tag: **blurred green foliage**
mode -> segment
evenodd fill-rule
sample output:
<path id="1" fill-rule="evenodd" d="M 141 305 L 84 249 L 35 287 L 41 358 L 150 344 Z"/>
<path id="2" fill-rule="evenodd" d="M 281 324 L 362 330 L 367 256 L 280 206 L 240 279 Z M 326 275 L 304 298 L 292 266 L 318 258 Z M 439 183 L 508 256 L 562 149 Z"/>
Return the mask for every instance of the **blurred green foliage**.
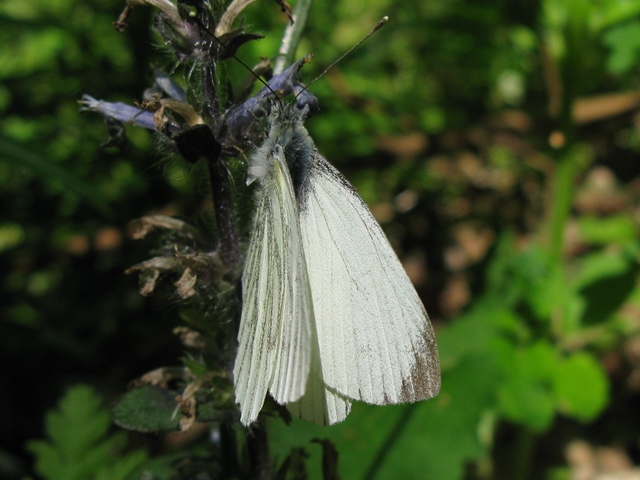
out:
<path id="1" fill-rule="evenodd" d="M 565 451 L 576 438 L 598 446 L 619 446 L 638 463 L 637 432 L 640 428 L 637 342 L 639 329 L 638 238 L 640 133 L 633 99 L 613 113 L 600 110 L 587 122 L 576 109 L 592 96 L 638 91 L 640 2 L 636 0 L 448 1 L 412 2 L 316 0 L 298 55 L 315 52 L 315 61 L 304 68 L 304 78 L 312 79 L 387 13 L 392 22 L 312 87 L 322 111 L 307 124 L 319 149 L 352 180 L 380 220 L 414 278 L 437 329 L 443 374 L 443 390 L 436 399 L 416 405 L 381 407 L 357 405 L 345 423 L 326 429 L 295 420 L 290 427 L 274 417 L 267 422 L 276 466 L 295 448 L 305 448 L 310 478 L 321 478 L 321 446 L 309 442 L 314 438 L 329 438 L 338 449 L 341 478 L 570 478 L 572 465 Z M 81 94 L 130 103 L 150 84 L 150 65 L 174 66 L 149 28 L 153 11 L 137 8 L 125 35 L 111 28 L 123 5 L 122 1 L 10 0 L 0 5 L 0 126 L 0 182 L 1 354 L 5 385 L 0 394 L 1 477 L 14 478 L 37 473 L 44 478 L 110 478 L 106 450 L 120 452 L 123 471 L 146 458 L 140 453 L 123 453 L 122 437 L 108 437 L 105 413 L 96 394 L 79 387 L 67 394 L 56 413 L 45 415 L 69 385 L 89 381 L 110 401 L 123 392 L 128 381 L 155 367 L 178 364 L 182 348 L 170 331 L 180 323 L 176 305 L 155 299 L 145 302 L 123 271 L 148 256 L 149 245 L 131 244 L 124 235 L 128 221 L 157 210 L 202 222 L 208 207 L 200 177 L 156 147 L 152 134 L 129 127 L 127 153 L 98 148 L 108 135 L 100 117 L 77 112 Z M 274 57 L 286 19 L 275 4 L 257 3 L 246 10 L 245 25 L 267 36 L 240 49 L 240 57 L 252 66 L 260 56 Z M 162 479 L 183 454 L 157 454 L 147 469 Z M 86 458 L 97 459 L 82 477 L 62 476 L 61 454 L 78 469 Z M 208 457 L 202 441 L 185 448 L 204 463 Z M 229 66 L 232 75 L 246 76 L 238 66 Z"/>

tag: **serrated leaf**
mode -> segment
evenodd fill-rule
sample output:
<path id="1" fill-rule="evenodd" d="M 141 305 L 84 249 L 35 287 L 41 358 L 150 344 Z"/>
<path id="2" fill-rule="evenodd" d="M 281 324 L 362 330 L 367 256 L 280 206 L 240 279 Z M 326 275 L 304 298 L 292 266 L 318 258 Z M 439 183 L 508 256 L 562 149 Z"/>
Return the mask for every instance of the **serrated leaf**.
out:
<path id="1" fill-rule="evenodd" d="M 60 402 L 57 409 L 48 413 L 45 420 L 45 430 L 51 441 L 37 441 L 28 443 L 28 447 L 38 458 L 36 469 L 43 477 L 67 480 L 84 478 L 111 460 L 109 453 L 116 438 L 104 440 L 110 424 L 109 413 L 102 408 L 101 400 L 89 386 L 78 386 L 70 389 Z"/>
<path id="2" fill-rule="evenodd" d="M 608 384 L 607 377 L 600 363 L 591 355 L 585 352 L 577 352 L 570 357 L 559 363 L 554 376 L 554 385 L 558 399 L 559 408 L 564 414 L 585 422 L 593 420 L 606 406 L 608 402 Z"/>
<path id="3" fill-rule="evenodd" d="M 108 412 L 102 408 L 102 399 L 96 395 L 92 388 L 87 386 L 78 386 L 69 390 L 60 402 L 58 411 L 49 413 L 46 418 L 46 430 L 50 437 L 62 448 L 65 455 L 71 456 L 76 452 L 83 450 L 85 446 L 98 441 L 107 433 L 111 423 Z"/>
<path id="4" fill-rule="evenodd" d="M 126 444 L 126 439 L 122 432 L 115 435 L 107 436 L 110 424 L 109 412 L 103 407 L 101 398 L 88 386 L 81 386 L 72 387 L 59 403 L 58 408 L 48 413 L 45 420 L 46 430 L 49 440 L 41 440 L 29 442 L 26 447 L 36 456 L 36 470 L 44 479 L 59 480 L 82 480 L 88 478 L 94 478 L 101 472 L 110 471 L 111 475 L 103 478 L 122 480 L 146 459 L 146 453 L 141 451 L 117 458 L 118 452 L 122 451 Z"/>
<path id="5" fill-rule="evenodd" d="M 178 430 L 180 417 L 179 412 L 176 416 L 176 409 L 178 405 L 176 399 L 178 392 L 151 385 L 146 385 L 129 391 L 121 398 L 112 410 L 113 420 L 117 425 L 127 429 L 145 432 L 152 432 Z"/>

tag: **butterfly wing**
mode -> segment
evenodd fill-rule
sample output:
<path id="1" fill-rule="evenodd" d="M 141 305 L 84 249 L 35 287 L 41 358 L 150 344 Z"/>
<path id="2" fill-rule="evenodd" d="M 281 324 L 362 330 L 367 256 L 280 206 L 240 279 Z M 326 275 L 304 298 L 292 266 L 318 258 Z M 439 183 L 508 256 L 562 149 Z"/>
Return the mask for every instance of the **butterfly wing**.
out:
<path id="1" fill-rule="evenodd" d="M 304 396 L 296 402 L 287 405 L 290 412 L 299 417 L 308 421 L 321 425 L 331 425 L 343 421 L 349 414 L 351 407 L 351 402 L 344 396 L 327 387 L 323 378 L 317 334 L 312 336 L 312 353 L 311 368 Z"/>
<path id="2" fill-rule="evenodd" d="M 440 387 L 440 374 L 437 348 L 433 330 L 421 301 L 381 228 L 355 190 L 340 173 L 315 150 L 307 177 L 299 190 L 300 225 L 313 301 L 321 364 L 321 375 L 327 386 L 343 396 L 375 404 L 412 402 L 436 396 Z"/>
<path id="3" fill-rule="evenodd" d="M 254 164 L 250 170 L 260 183 L 257 193 L 257 207 L 242 280 L 243 292 L 243 305 L 238 339 L 239 345 L 234 370 L 236 401 L 240 406 L 242 423 L 248 425 L 257 418 L 268 390 L 278 403 L 284 404 L 298 400 L 305 392 L 311 361 L 311 328 L 313 311 L 304 255 L 300 236 L 297 205 L 290 175 L 282 149 L 278 147 L 271 151 L 259 150 L 253 160 Z"/>

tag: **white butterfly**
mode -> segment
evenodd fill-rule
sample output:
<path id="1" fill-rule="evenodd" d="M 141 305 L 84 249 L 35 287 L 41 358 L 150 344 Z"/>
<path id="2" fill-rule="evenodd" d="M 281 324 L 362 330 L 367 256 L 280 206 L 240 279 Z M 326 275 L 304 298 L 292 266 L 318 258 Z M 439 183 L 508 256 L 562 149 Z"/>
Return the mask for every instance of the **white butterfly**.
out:
<path id="1" fill-rule="evenodd" d="M 333 424 L 346 419 L 353 399 L 379 405 L 419 401 L 435 396 L 440 388 L 440 369 L 434 333 L 423 305 L 384 233 L 361 198 L 348 182 L 317 150 L 302 122 L 300 114 L 293 106 L 274 105 L 269 121 L 269 136 L 250 160 L 248 183 L 258 180 L 257 207 L 242 280 L 243 304 L 234 374 L 236 402 L 240 405 L 242 424 L 248 425 L 257 419 L 267 393 L 299 417 L 321 424 Z"/>

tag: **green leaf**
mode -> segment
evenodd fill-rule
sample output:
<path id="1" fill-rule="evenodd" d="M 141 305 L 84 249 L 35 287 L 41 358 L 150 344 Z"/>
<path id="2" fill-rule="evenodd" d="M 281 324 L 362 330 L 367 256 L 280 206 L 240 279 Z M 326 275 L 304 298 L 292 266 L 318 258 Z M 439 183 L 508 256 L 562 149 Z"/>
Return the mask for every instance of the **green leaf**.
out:
<path id="1" fill-rule="evenodd" d="M 524 301 L 539 321 L 547 322 L 553 312 L 560 308 L 564 308 L 575 293 L 567 283 L 562 265 L 552 260 L 549 252 L 534 246 L 520 252 L 515 249 L 513 235 L 507 234 L 500 239 L 495 257 L 490 266 L 487 276 L 488 286 L 487 292 L 503 309 L 510 308 L 515 309 Z"/>
<path id="2" fill-rule="evenodd" d="M 109 413 L 103 406 L 101 398 L 88 386 L 80 385 L 70 389 L 60 402 L 57 409 L 49 412 L 45 420 L 45 429 L 49 439 L 32 441 L 27 444 L 27 449 L 36 456 L 36 470 L 44 479 L 61 480 L 83 480 L 89 478 L 99 478 L 117 480 L 123 480 L 148 457 L 143 450 L 118 458 L 118 454 L 125 448 L 126 438 L 122 432 L 111 436 L 107 436 L 111 423 Z"/>
<path id="3" fill-rule="evenodd" d="M 219 421 L 221 416 L 219 408 L 217 404 L 213 402 L 199 402 L 197 405 L 197 412 L 196 417 L 199 422 L 206 422 Z"/>
<path id="4" fill-rule="evenodd" d="M 120 458 L 117 462 L 102 468 L 95 476 L 95 480 L 125 480 L 131 478 L 133 472 L 139 472 L 144 464 L 146 468 L 146 463 L 149 455 L 144 451 L 138 450 Z M 141 478 L 137 475 L 132 478 Z"/>
<path id="5" fill-rule="evenodd" d="M 608 249 L 595 252 L 584 256 L 579 263 L 579 269 L 573 283 L 578 290 L 582 290 L 590 286 L 599 282 L 604 278 L 612 278 L 622 276 L 637 263 L 633 249 L 628 251 L 617 249 Z"/>
<path id="6" fill-rule="evenodd" d="M 151 385 L 146 385 L 130 391 L 123 396 L 114 407 L 112 413 L 114 422 L 124 428 L 145 432 L 151 432 L 177 430 L 179 426 L 180 415 L 176 411 L 178 407 L 176 399 L 178 392 Z"/>
<path id="7" fill-rule="evenodd" d="M 639 267 L 632 248 L 628 251 L 622 250 L 608 250 L 592 254 L 584 258 L 581 264 L 581 268 L 575 283 L 579 289 L 579 293 L 585 301 L 585 308 L 582 320 L 583 325 L 589 325 L 603 322 L 610 318 L 622 305 L 636 287 L 636 279 Z"/>
<path id="8" fill-rule="evenodd" d="M 629 216 L 624 214 L 603 218 L 604 217 L 587 216 L 581 217 L 578 222 L 579 227 L 583 238 L 587 243 L 604 245 L 612 243 L 621 243 L 631 241 L 637 238 L 637 229 L 636 222 Z"/>
<path id="9" fill-rule="evenodd" d="M 587 422 L 596 418 L 608 404 L 608 384 L 607 377 L 600 363 L 591 355 L 585 352 L 577 352 L 570 357 L 559 363 L 554 376 L 554 385 L 558 399 L 559 410 L 565 414 L 581 421 Z"/>
<path id="10" fill-rule="evenodd" d="M 607 69 L 610 73 L 618 75 L 626 73 L 636 67 L 640 56 L 640 22 L 635 21 L 612 27 L 603 37 L 603 42 L 611 51 L 606 64 Z"/>
<path id="11" fill-rule="evenodd" d="M 492 300 L 482 298 L 471 309 L 452 323 L 438 332 L 438 342 L 440 359 L 444 369 L 471 355 L 485 353 L 490 350 L 496 340 L 508 335 L 518 338 L 524 338 L 529 334 L 523 326 L 522 319 L 512 311 Z"/>
<path id="12" fill-rule="evenodd" d="M 528 262 L 521 263 L 522 273 L 528 281 L 528 286 L 524 291 L 524 299 L 534 312 L 537 318 L 546 322 L 557 308 L 566 304 L 575 293 L 568 285 L 561 265 L 557 263 L 548 263 L 548 257 L 544 257 L 539 265 L 535 265 L 536 259 L 531 257 Z"/>
<path id="13" fill-rule="evenodd" d="M 455 480 L 461 478 L 466 464 L 487 454 L 490 444 L 484 442 L 479 433 L 481 423 L 495 404 L 495 394 L 500 376 L 491 351 L 483 354 L 469 355 L 444 373 L 442 390 L 438 396 L 430 400 L 410 405 L 373 406 L 355 402 L 351 413 L 345 422 L 329 428 L 318 426 L 296 419 L 289 426 L 275 418 L 268 423 L 272 449 L 277 458 L 285 458 L 292 448 L 308 445 L 311 439 L 318 437 L 327 438 L 333 442 L 340 453 L 338 468 L 342 478 L 362 478 L 366 471 L 373 475 L 371 468 L 375 465 L 375 478 L 432 478 L 440 480 Z M 308 464 L 311 479 L 320 479 L 321 456 L 317 449 L 305 448 L 311 454 Z"/>
<path id="14" fill-rule="evenodd" d="M 439 396 L 431 400 L 417 404 L 415 413 L 402 435 L 391 444 L 387 459 L 381 467 L 376 478 L 430 478 L 444 480 L 455 480 L 463 477 L 465 465 L 486 455 L 490 445 L 484 442 L 480 434 L 480 427 L 488 411 L 494 408 L 496 400 L 495 395 L 500 377 L 493 356 L 484 354 L 469 356 L 443 377 L 443 387 Z M 348 449 L 348 445 L 342 445 L 341 454 Z M 357 478 L 345 474 L 344 478 Z"/>
<path id="15" fill-rule="evenodd" d="M 204 375 L 208 372 L 207 366 L 199 360 L 191 358 L 187 356 L 183 356 L 182 360 L 184 364 L 195 376 Z"/>
<path id="16" fill-rule="evenodd" d="M 597 28 L 607 28 L 615 24 L 635 20 L 640 14 L 640 3 L 635 0 L 613 0 L 599 3 L 600 10 L 596 25 Z"/>
<path id="17" fill-rule="evenodd" d="M 542 431 L 548 429 L 552 422 L 555 414 L 555 399 L 552 382 L 556 359 L 556 353 L 554 349 L 549 343 L 542 341 L 525 348 L 517 348 L 505 344 L 501 354 L 501 359 L 500 363 L 504 369 L 505 378 L 498 391 L 499 406 L 505 417 L 512 421 L 526 426 L 535 431 Z"/>

